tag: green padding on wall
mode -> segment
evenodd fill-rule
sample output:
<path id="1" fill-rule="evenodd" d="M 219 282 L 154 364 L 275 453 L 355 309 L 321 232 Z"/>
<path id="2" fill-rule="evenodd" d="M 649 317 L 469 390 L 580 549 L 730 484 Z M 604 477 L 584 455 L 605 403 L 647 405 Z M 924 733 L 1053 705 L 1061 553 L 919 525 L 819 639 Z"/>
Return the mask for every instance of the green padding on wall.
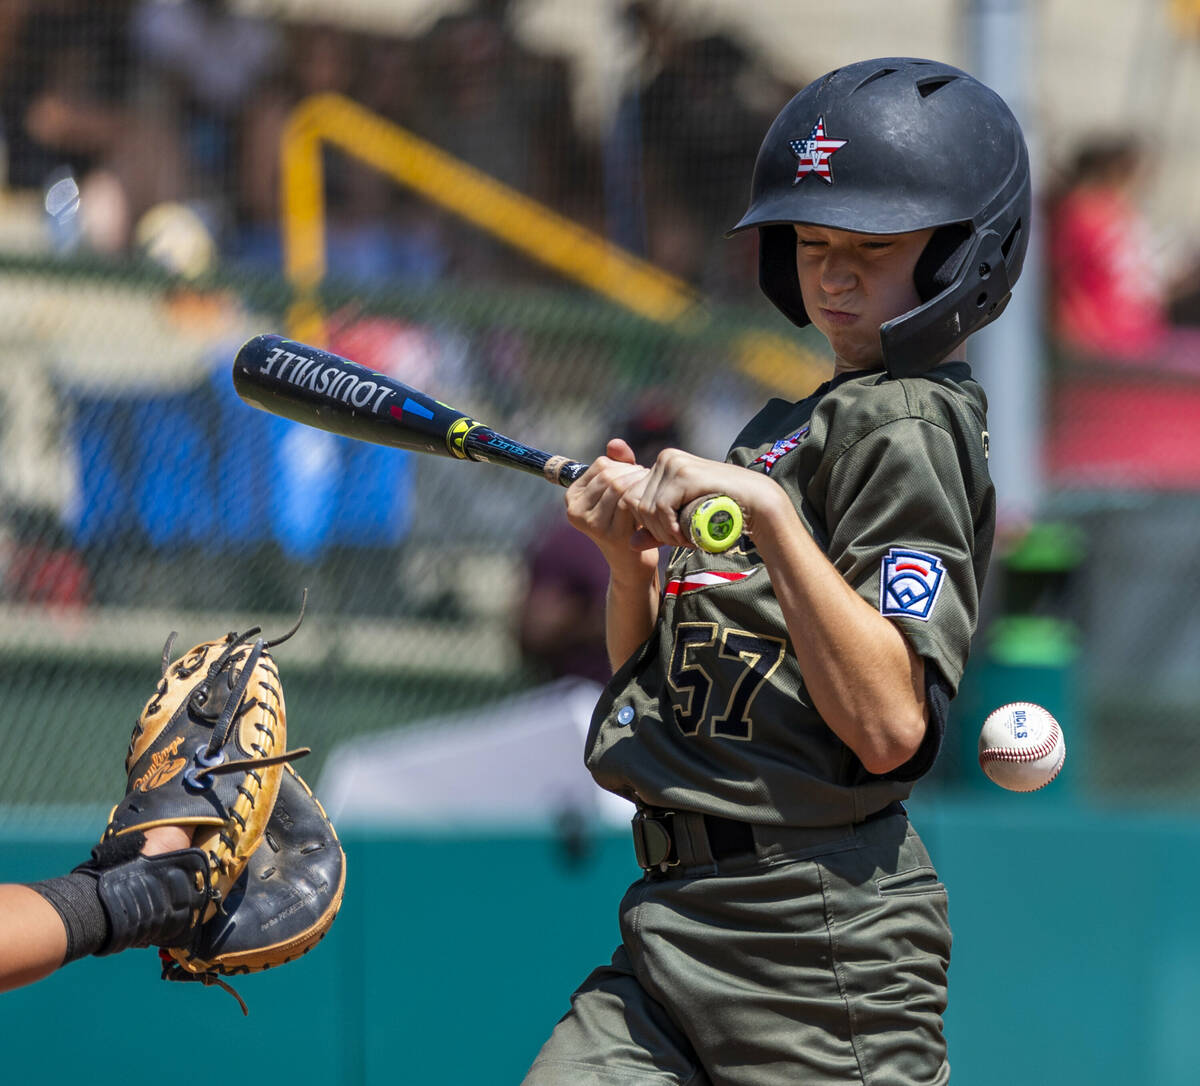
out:
<path id="1" fill-rule="evenodd" d="M 914 807 L 913 815 L 950 892 L 950 915 L 955 934 L 947 1026 L 954 1082 L 975 1086 L 1132 1086 L 1194 1086 L 1197 1080 L 1193 1037 L 1200 1010 L 1200 936 L 1193 918 L 1200 878 L 1191 860 L 1200 848 L 1200 820 L 1093 812 L 1025 803 L 1029 797 L 999 795 L 997 799 Z"/>
<path id="2" fill-rule="evenodd" d="M 327 939 L 299 963 L 234 982 L 251 1008 L 248 1020 L 220 990 L 159 982 L 153 951 L 77 962 L 39 985 L 0 995 L 6 1080 L 124 1086 L 180 1062 L 187 1079 L 205 1077 L 205 1050 L 179 1043 L 201 1023 L 209 1037 L 219 1037 L 222 1067 L 271 1068 L 270 1080 L 335 1086 L 516 1086 L 574 987 L 616 945 L 616 906 L 633 869 L 626 837 L 608 831 L 581 866 L 571 866 L 553 834 L 431 838 L 349 836 L 347 903 Z M 913 816 L 949 889 L 955 940 L 947 1027 L 955 1082 L 977 1086 L 1130 1086 L 1195 1086 L 1192 1037 L 1200 1012 L 1200 935 L 1192 918 L 1200 877 L 1190 859 L 1200 852 L 1200 821 L 1082 811 L 1027 803 L 1027 796 L 1001 796 L 913 806 Z M 86 853 L 86 835 L 65 842 L 0 836 L 0 878 L 21 881 L 60 873 Z"/>
<path id="3" fill-rule="evenodd" d="M 1009 667 L 1031 667 L 1064 668 L 1070 666 L 1078 656 L 1078 632 L 1072 623 L 1043 616 L 1004 616 L 993 621 L 988 632 L 988 650 L 992 662 Z"/>
<path id="4" fill-rule="evenodd" d="M 326 939 L 302 959 L 281 969 L 231 980 L 251 1010 L 245 1019 L 233 999 L 218 989 L 160 981 L 157 954 L 149 949 L 75 963 L 37 985 L 0 995 L 0 1035 L 5 1039 L 5 1082 L 88 1082 L 90 1086 L 124 1086 L 162 1067 L 163 1052 L 186 1062 L 185 1078 L 204 1077 L 200 1047 L 180 1047 L 178 1037 L 201 1021 L 219 1042 L 222 1067 L 273 1068 L 268 1081 L 343 1086 L 371 1083 L 392 1086 L 481 1086 L 519 1082 L 545 1036 L 568 1007 L 570 993 L 592 968 L 608 961 L 617 941 L 616 907 L 625 883 L 637 873 L 628 839 L 610 834 L 593 840 L 583 863 L 571 862 L 555 835 L 347 839 L 347 888 L 344 906 Z M 72 844 L 0 836 L 0 880 L 28 881 L 61 873 L 85 857 L 90 846 L 83 834 Z M 54 1053 L 54 1076 L 47 1081 L 47 1052 Z"/>

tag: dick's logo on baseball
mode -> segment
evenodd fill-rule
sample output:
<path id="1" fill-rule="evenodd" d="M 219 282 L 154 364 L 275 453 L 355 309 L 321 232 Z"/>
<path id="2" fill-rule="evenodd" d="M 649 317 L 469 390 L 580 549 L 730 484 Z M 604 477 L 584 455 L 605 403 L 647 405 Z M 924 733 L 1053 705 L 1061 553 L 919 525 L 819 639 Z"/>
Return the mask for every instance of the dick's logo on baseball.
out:
<path id="1" fill-rule="evenodd" d="M 357 408 L 368 408 L 373 413 L 379 413 L 384 399 L 394 394 L 394 390 L 371 379 L 335 365 L 323 364 L 318 360 L 277 347 L 271 350 L 259 369 L 261 373 L 271 377 L 273 368 L 275 379 L 285 380 L 290 384 L 338 399 Z M 355 367 L 367 375 L 371 372 L 362 367 Z"/>
<path id="2" fill-rule="evenodd" d="M 881 571 L 880 612 L 886 616 L 899 616 L 928 621 L 942 583 L 945 571 L 943 563 L 935 556 L 915 550 L 892 548 L 883 559 Z"/>
<path id="3" fill-rule="evenodd" d="M 1022 709 L 1018 709 L 1013 711 L 1011 727 L 1014 738 L 1022 739 L 1028 737 L 1027 716 L 1026 711 Z"/>

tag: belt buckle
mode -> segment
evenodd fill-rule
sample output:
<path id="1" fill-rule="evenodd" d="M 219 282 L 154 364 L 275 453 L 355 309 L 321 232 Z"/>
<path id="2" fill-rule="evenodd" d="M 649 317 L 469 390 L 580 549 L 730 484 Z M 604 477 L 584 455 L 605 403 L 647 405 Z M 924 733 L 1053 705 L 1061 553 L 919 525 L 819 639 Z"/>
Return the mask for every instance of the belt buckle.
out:
<path id="1" fill-rule="evenodd" d="M 668 818 L 673 819 L 675 811 L 667 811 L 653 814 L 639 809 L 631 821 L 636 861 L 646 873 L 657 869 L 663 872 L 680 863 L 675 847 L 675 842 L 665 822 Z"/>

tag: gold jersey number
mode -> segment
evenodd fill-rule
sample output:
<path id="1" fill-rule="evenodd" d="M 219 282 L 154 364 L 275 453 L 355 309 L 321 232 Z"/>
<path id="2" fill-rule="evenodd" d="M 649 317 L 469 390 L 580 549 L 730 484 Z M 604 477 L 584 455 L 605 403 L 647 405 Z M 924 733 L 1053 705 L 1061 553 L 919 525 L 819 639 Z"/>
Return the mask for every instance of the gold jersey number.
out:
<path id="1" fill-rule="evenodd" d="M 775 671 L 783 659 L 786 643 L 783 639 L 759 635 L 706 622 L 682 622 L 676 629 L 670 664 L 669 681 L 676 724 L 685 735 L 697 735 L 707 719 L 710 734 L 715 737 L 738 740 L 752 740 L 751 705 L 762 685 Z M 714 660 L 722 670 L 720 686 L 730 691 L 723 706 L 710 707 L 711 693 L 718 680 L 708 667 L 696 660 L 699 650 L 720 644 L 715 658 L 709 652 L 706 664 Z M 710 708 L 720 708 L 720 712 L 710 716 Z"/>

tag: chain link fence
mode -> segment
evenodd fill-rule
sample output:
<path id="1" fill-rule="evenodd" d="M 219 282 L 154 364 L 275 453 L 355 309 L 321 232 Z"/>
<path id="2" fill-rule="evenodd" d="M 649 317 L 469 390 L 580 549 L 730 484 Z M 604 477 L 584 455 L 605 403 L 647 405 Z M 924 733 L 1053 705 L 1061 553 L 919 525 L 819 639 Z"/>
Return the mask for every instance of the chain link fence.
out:
<path id="1" fill-rule="evenodd" d="M 240 16 L 216 3 L 8 4 L 0 21 L 7 182 L 0 203 L 0 818 L 111 803 L 122 774 L 114 760 L 156 679 L 162 642 L 176 629 L 183 647 L 254 623 L 275 634 L 291 626 L 307 588 L 309 613 L 299 634 L 279 651 L 294 741 L 315 747 L 306 777 L 341 739 L 490 703 L 554 673 L 520 636 L 532 552 L 561 519 L 561 493 L 521 474 L 353 443 L 251 411 L 234 396 L 228 373 L 237 346 L 256 332 L 287 330 L 301 295 L 288 267 L 280 146 L 294 109 L 313 94 L 339 94 L 662 272 L 698 303 L 673 322 L 637 315 L 554 273 L 521 243 L 503 242 L 347 153 L 322 152 L 322 280 L 304 285 L 327 347 L 424 390 L 520 440 L 582 460 L 654 417 L 695 453 L 720 457 L 746 418 L 770 395 L 803 396 L 829 369 L 812 337 L 793 333 L 757 294 L 754 239 L 720 239 L 740 211 L 759 138 L 803 74 L 774 72 L 730 36 L 691 37 L 655 19 L 653 4 L 629 4 L 627 30 L 639 56 L 599 126 L 572 96 L 569 64 L 519 45 L 493 7 L 441 18 L 410 38 Z M 1014 613 L 1053 619 L 1068 629 L 1080 686 L 1077 740 L 1083 791 L 1102 800 L 1192 803 L 1200 628 L 1189 605 L 1199 583 L 1200 412 L 1187 412 L 1199 386 L 1184 366 L 1165 379 L 1154 369 L 1048 370 L 1050 498 L 1044 516 L 1084 542 L 1023 595 L 1002 572 L 994 578 L 988 621 Z M 930 786 L 961 784 L 970 752 L 947 760 Z M 1020 533 L 1002 539 L 997 568 L 1019 549 Z M 978 720 L 961 718 L 959 747 L 970 746 Z M 989 666 L 984 629 L 972 668 Z"/>

